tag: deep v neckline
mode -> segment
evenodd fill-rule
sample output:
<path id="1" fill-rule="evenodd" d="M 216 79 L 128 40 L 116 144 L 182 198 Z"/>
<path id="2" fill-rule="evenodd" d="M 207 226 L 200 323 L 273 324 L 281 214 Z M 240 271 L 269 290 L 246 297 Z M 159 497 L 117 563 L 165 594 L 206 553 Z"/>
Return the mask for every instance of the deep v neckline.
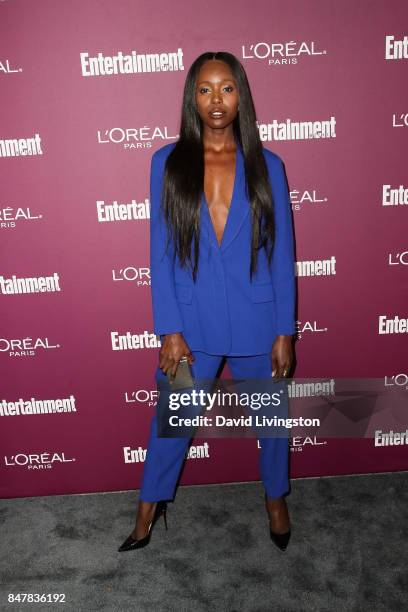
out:
<path id="1" fill-rule="evenodd" d="M 225 235 L 231 214 L 231 209 L 234 203 L 237 183 L 238 165 L 238 157 L 239 153 L 238 148 L 238 144 L 237 142 L 235 157 L 235 172 L 231 200 L 230 204 L 228 208 L 228 212 L 220 244 L 218 241 L 214 226 L 209 209 L 208 202 L 206 197 L 204 187 L 203 190 L 203 197 L 205 205 L 206 210 L 208 214 L 209 219 L 213 234 L 215 238 L 215 241 L 219 249 L 222 247 Z"/>

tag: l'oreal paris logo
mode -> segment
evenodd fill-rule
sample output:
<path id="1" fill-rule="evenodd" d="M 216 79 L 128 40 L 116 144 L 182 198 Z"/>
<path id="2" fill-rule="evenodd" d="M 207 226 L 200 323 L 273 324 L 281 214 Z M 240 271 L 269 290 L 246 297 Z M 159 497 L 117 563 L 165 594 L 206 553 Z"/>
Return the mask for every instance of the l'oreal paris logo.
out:
<path id="1" fill-rule="evenodd" d="M 22 73 L 22 69 L 21 67 L 17 68 L 13 68 L 9 60 L 8 59 L 4 60 L 0 60 L 0 74 Z"/>
<path id="2" fill-rule="evenodd" d="M 328 327 L 320 328 L 316 321 L 307 321 L 303 322 L 301 321 L 296 321 L 296 329 L 297 339 L 301 339 L 305 333 L 311 333 L 328 332 Z"/>
<path id="3" fill-rule="evenodd" d="M 315 436 L 308 436 L 304 437 L 300 436 L 290 438 L 290 451 L 301 452 L 304 447 L 317 446 L 323 446 L 327 445 L 327 439 L 319 439 Z M 261 449 L 261 443 L 257 439 L 257 447 Z"/>
<path id="4" fill-rule="evenodd" d="M 134 282 L 138 286 L 151 286 L 150 267 L 141 267 L 137 268 L 133 266 L 126 266 L 128 267 L 117 269 L 113 269 L 112 272 L 113 281 L 130 281 Z"/>
<path id="5" fill-rule="evenodd" d="M 60 344 L 52 345 L 49 340 L 47 337 L 42 338 L 40 337 L 34 339 L 30 337 L 24 338 L 4 338 L 0 337 L 0 353 L 7 353 L 11 357 L 18 357 L 33 356 L 39 350 L 46 350 L 60 348 Z"/>
<path id="6" fill-rule="evenodd" d="M 402 113 L 398 116 L 394 113 L 392 117 L 392 126 L 397 128 L 402 127 L 408 127 L 408 113 Z"/>
<path id="7" fill-rule="evenodd" d="M 384 385 L 385 387 L 394 386 L 402 387 L 406 389 L 408 389 L 408 374 L 406 373 L 398 373 L 397 375 L 387 376 L 384 377 Z"/>
<path id="8" fill-rule="evenodd" d="M 388 258 L 388 265 L 408 265 L 408 250 L 403 252 L 389 253 Z"/>
<path id="9" fill-rule="evenodd" d="M 42 214 L 37 215 L 33 215 L 29 207 L 23 207 L 15 208 L 8 206 L 10 207 L 0 208 L 0 229 L 11 228 L 16 227 L 17 222 L 21 220 L 26 221 L 42 219 Z"/>
<path id="10" fill-rule="evenodd" d="M 242 46 L 242 59 L 248 59 L 267 60 L 269 65 L 284 65 L 297 64 L 300 58 L 307 56 L 311 57 L 328 54 L 325 49 L 321 50 L 317 48 L 315 41 L 308 42 L 304 41 L 300 42 L 294 41 L 273 43 L 259 41 L 261 42 L 251 43 Z"/>
<path id="11" fill-rule="evenodd" d="M 141 405 L 156 406 L 159 395 L 159 391 L 157 389 L 153 390 L 141 389 L 136 390 L 138 391 L 125 392 L 125 403 L 130 403 L 132 404 L 137 403 Z"/>
<path id="12" fill-rule="evenodd" d="M 302 209 L 302 204 L 318 204 L 327 203 L 328 199 L 326 196 L 322 198 L 318 196 L 317 192 L 314 188 L 313 190 L 304 190 L 302 193 L 298 190 L 294 190 L 290 191 L 290 198 L 292 205 L 293 209 L 298 210 Z"/>
<path id="13" fill-rule="evenodd" d="M 27 454 L 19 453 L 8 457 L 4 455 L 4 460 L 6 467 L 14 466 L 25 467 L 30 470 L 51 469 L 57 463 L 75 462 L 76 458 L 67 458 L 64 452 L 54 453 L 44 452 L 39 454 Z"/>
<path id="14" fill-rule="evenodd" d="M 302 437 L 299 436 L 291 438 L 290 443 L 290 451 L 295 452 L 302 452 L 305 447 L 325 446 L 328 443 L 326 439 L 319 439 L 315 436 L 311 437 Z"/>
<path id="15" fill-rule="evenodd" d="M 116 127 L 97 131 L 98 144 L 122 144 L 124 149 L 142 149 L 152 147 L 153 141 L 158 139 L 163 141 L 176 139 L 179 135 L 169 135 L 167 126 L 145 126 L 136 128 L 124 128 Z"/>

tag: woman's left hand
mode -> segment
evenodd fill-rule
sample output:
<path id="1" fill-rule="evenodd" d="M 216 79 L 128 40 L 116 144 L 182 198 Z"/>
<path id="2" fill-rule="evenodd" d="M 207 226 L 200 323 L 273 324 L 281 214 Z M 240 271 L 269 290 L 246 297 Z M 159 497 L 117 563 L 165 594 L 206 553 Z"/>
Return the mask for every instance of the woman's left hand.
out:
<path id="1" fill-rule="evenodd" d="M 278 335 L 276 338 L 271 351 L 272 371 L 272 377 L 276 377 L 281 378 L 288 377 L 291 368 L 293 364 L 294 357 L 293 342 L 293 336 L 289 335 Z"/>

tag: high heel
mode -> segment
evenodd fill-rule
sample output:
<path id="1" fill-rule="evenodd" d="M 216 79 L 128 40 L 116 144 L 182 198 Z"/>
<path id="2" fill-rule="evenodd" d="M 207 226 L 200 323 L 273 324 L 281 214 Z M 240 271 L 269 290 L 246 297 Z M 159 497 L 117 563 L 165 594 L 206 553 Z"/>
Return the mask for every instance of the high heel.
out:
<path id="1" fill-rule="evenodd" d="M 278 548 L 283 551 L 287 548 L 290 539 L 291 533 L 291 528 L 287 532 L 281 533 L 277 533 L 273 531 L 269 521 L 270 537 L 271 539 Z M 267 496 L 265 492 L 265 503 L 267 506 Z"/>
<path id="2" fill-rule="evenodd" d="M 134 539 L 130 534 L 118 549 L 119 552 L 121 552 L 143 548 L 149 544 L 153 527 L 162 514 L 163 516 L 166 532 L 168 528 L 166 512 L 167 512 L 167 503 L 164 501 L 159 501 L 156 506 L 153 518 L 149 526 L 147 535 L 140 539 Z"/>
<path id="3" fill-rule="evenodd" d="M 271 539 L 278 548 L 283 551 L 286 550 L 291 534 L 290 528 L 287 532 L 280 534 L 272 531 L 271 527 L 270 529 L 270 537 Z"/>

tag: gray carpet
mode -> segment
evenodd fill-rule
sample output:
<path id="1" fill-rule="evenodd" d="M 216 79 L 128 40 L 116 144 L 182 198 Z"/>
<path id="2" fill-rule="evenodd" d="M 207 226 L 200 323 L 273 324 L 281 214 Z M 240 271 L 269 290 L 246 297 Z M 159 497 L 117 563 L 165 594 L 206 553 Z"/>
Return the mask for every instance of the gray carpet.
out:
<path id="1" fill-rule="evenodd" d="M 184 487 L 179 487 L 175 502 L 169 505 L 167 533 L 161 518 L 155 527 L 148 548 L 119 554 L 117 548 L 133 528 L 138 491 L 103 494 L 57 496 L 0 500 L 1 545 L 0 568 L 0 610 L 96 610 L 185 611 L 335 611 L 387 611 L 407 609 L 408 579 L 408 491 L 408 471 L 384 474 L 292 480 L 292 492 L 287 498 L 292 524 L 292 537 L 286 552 L 278 551 L 269 538 L 261 483 Z M 7 604 L 7 593 L 66 593 L 66 604 Z"/>

